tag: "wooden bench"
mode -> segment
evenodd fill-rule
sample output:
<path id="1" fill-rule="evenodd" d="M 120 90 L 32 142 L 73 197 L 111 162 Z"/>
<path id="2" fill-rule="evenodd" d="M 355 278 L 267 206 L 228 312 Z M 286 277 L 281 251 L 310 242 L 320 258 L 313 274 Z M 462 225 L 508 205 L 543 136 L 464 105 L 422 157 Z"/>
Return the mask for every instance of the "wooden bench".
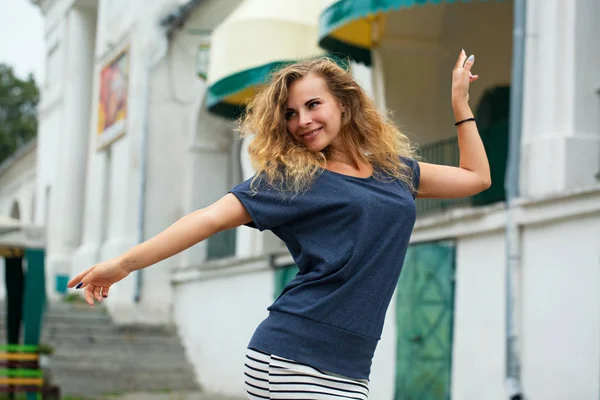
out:
<path id="1" fill-rule="evenodd" d="M 44 378 L 42 370 L 39 363 L 39 348 L 35 345 L 0 345 L 0 392 L 9 393 L 26 393 L 28 400 L 39 399 L 53 398 L 60 399 L 57 387 L 49 388 L 44 385 Z"/>

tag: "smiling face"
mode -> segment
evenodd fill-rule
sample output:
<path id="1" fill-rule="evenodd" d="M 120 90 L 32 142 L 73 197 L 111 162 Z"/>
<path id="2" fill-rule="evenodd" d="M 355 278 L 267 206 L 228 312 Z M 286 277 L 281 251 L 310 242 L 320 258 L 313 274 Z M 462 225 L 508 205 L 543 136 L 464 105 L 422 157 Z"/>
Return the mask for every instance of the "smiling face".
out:
<path id="1" fill-rule="evenodd" d="M 285 114 L 288 132 L 300 142 L 305 144 L 308 149 L 314 152 L 320 152 L 327 147 L 340 147 L 340 134 L 342 119 L 342 107 L 335 97 L 330 92 L 324 79 L 316 75 L 310 73 L 290 85 Z"/>

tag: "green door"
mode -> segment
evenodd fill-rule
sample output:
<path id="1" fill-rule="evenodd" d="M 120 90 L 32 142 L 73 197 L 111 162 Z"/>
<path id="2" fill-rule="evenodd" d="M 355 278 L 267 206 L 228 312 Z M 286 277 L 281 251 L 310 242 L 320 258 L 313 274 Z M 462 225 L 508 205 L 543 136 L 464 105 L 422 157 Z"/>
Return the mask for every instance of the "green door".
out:
<path id="1" fill-rule="evenodd" d="M 294 264 L 281 267 L 277 267 L 274 273 L 274 299 L 276 300 L 280 295 L 283 291 L 285 287 L 296 275 L 299 271 L 298 267 Z"/>
<path id="2" fill-rule="evenodd" d="M 411 245 L 408 250 L 404 266 L 397 289 L 397 348 L 395 400 L 450 400 L 452 341 L 454 300 L 455 247 L 453 242 L 435 242 Z"/>

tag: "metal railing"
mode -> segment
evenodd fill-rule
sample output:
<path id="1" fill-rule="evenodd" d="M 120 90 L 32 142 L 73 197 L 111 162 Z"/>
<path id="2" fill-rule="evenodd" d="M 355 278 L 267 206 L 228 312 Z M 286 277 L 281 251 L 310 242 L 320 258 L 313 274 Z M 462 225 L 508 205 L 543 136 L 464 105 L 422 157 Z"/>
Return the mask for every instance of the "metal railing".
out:
<path id="1" fill-rule="evenodd" d="M 422 161 L 437 164 L 455 166 L 459 166 L 459 155 L 458 140 L 456 136 L 452 138 L 443 140 L 421 147 L 419 151 Z M 416 202 L 418 215 L 424 215 L 447 210 L 452 208 L 463 207 L 469 207 L 473 205 L 473 198 L 470 197 L 455 199 L 429 199 L 419 198 Z"/>

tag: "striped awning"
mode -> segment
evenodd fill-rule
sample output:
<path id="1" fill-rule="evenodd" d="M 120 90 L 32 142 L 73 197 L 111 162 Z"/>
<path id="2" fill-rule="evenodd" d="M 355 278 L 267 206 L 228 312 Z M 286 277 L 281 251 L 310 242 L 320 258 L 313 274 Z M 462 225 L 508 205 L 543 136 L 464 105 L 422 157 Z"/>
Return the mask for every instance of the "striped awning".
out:
<path id="1" fill-rule="evenodd" d="M 319 45 L 333 54 L 340 54 L 348 56 L 358 62 L 371 66 L 371 49 L 377 45 L 385 33 L 386 18 L 390 13 L 416 6 L 431 4 L 466 2 L 471 0 L 324 0 L 324 7 L 319 20 Z M 488 0 L 491 1 L 500 1 L 502 0 Z"/>
<path id="2" fill-rule="evenodd" d="M 242 111 L 249 98 L 254 94 L 257 87 L 264 83 L 271 71 L 283 65 L 303 59 L 315 57 L 325 53 L 318 45 L 318 20 L 323 0 L 246 0 L 214 30 L 211 37 L 207 79 L 208 87 L 206 103 L 210 112 L 226 117 L 234 117 Z"/>

